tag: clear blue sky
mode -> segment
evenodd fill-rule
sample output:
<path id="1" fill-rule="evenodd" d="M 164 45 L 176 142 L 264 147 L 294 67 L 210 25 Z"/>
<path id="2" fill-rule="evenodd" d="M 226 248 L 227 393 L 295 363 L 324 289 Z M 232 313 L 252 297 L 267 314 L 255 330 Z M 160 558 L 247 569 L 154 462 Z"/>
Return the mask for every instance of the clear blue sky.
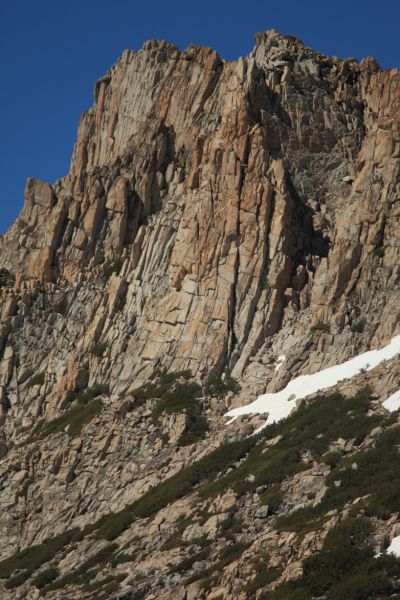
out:
<path id="1" fill-rule="evenodd" d="M 4 232 L 22 207 L 24 186 L 27 177 L 35 177 L 51 182 L 67 173 L 80 114 L 92 104 L 93 82 L 107 71 L 124 49 L 139 49 L 145 40 L 152 38 L 170 40 L 182 49 L 192 42 L 212 47 L 228 60 L 248 53 L 253 46 L 253 34 L 274 27 L 284 33 L 296 35 L 308 46 L 329 55 L 360 58 L 369 55 L 375 56 L 383 68 L 400 67 L 400 0 L 276 0 L 272 2 L 255 0 L 187 0 L 183 1 L 165 0 L 68 0 L 0 0 L 0 67 L 1 71 L 0 122 L 0 232 Z"/>

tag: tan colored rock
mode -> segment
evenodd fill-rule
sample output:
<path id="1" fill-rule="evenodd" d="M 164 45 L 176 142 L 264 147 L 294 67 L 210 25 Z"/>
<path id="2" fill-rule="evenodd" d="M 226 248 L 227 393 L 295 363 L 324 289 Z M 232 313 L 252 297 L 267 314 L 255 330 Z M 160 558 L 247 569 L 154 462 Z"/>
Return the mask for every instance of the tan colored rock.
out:
<path id="1" fill-rule="evenodd" d="M 31 178 L 27 180 L 25 192 L 25 204 L 28 209 L 33 209 L 35 205 L 45 209 L 51 209 L 54 205 L 55 200 L 53 188 L 48 184 L 37 179 Z"/>
<path id="2" fill-rule="evenodd" d="M 82 116 L 69 174 L 52 185 L 29 178 L 22 213 L 0 242 L 0 463 L 2 516 L 0 550 L 2 557 L 74 527 L 85 527 L 106 514 L 120 510 L 227 439 L 249 435 L 264 422 L 262 415 L 227 426 L 222 416 L 229 406 L 247 403 L 264 391 L 281 389 L 291 378 L 337 364 L 367 349 L 380 347 L 399 331 L 400 307 L 399 272 L 400 246 L 399 220 L 400 76 L 398 70 L 382 71 L 372 58 L 359 62 L 326 57 L 304 46 L 299 39 L 272 31 L 257 35 L 254 51 L 237 61 L 222 61 L 215 51 L 192 45 L 183 52 L 168 42 L 149 41 L 139 52 L 127 51 L 96 85 L 94 106 Z M 246 506 L 228 489 L 219 498 L 184 497 L 147 520 L 137 518 L 117 540 L 118 548 L 128 548 L 133 557 L 120 593 L 131 592 L 141 578 L 153 585 L 148 594 L 160 600 L 206 597 L 199 585 L 184 586 L 185 575 L 170 573 L 167 564 L 177 565 L 205 534 L 214 559 L 221 553 L 219 523 L 234 510 L 245 520 L 244 540 L 255 539 L 247 554 L 223 571 L 213 597 L 245 599 L 242 584 L 254 576 L 252 553 L 265 552 L 271 556 L 270 566 L 284 566 L 283 580 L 300 573 L 303 559 L 320 548 L 326 531 L 341 517 L 333 513 L 323 532 L 312 532 L 301 541 L 292 533 L 278 535 L 255 493 Z M 200 399 L 211 430 L 196 444 L 181 448 L 177 443 L 187 424 L 184 412 L 152 420 L 155 398 L 127 406 L 123 419 L 115 410 L 139 386 L 153 380 L 154 372 L 190 369 L 200 382 L 212 372 L 229 371 L 243 386 L 239 395 Z M 103 395 L 101 413 L 85 423 L 77 439 L 68 435 L 63 425 L 57 433 L 40 436 L 35 429 L 42 419 L 51 421 L 68 414 L 67 391 L 109 384 L 110 396 Z M 313 465 L 310 455 L 308 469 L 284 482 L 283 511 L 316 504 L 324 497 L 327 468 Z M 373 410 L 379 412 L 385 395 L 398 390 L 399 368 L 395 359 L 367 377 L 379 399 Z M 79 565 L 97 542 L 84 540 L 60 562 L 64 574 Z M 38 596 L 29 582 L 9 592 L 0 581 L 0 596 L 20 600 Z M 160 546 L 176 533 L 184 519 L 183 544 L 164 552 Z M 362 373 L 340 389 L 351 393 L 366 382 Z M 31 373 L 46 373 L 44 386 L 28 386 Z M 352 455 L 355 440 L 337 440 L 335 446 Z M 74 586 L 71 592 L 55 591 L 54 600 L 83 593 Z M 376 534 L 382 542 L 395 523 L 389 522 Z M 320 320 L 330 331 L 311 331 Z M 379 434 L 375 431 L 364 443 L 369 448 Z M 209 517 L 200 525 L 196 510 Z"/>

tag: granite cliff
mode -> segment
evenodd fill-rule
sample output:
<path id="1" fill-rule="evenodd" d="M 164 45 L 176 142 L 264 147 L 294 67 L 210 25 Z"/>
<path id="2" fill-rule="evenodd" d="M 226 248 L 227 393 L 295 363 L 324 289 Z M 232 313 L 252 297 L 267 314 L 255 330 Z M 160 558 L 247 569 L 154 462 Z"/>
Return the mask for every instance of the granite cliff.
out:
<path id="1" fill-rule="evenodd" d="M 330 472 L 362 461 L 365 453 L 396 447 L 396 412 L 388 416 L 381 402 L 400 387 L 400 365 L 397 357 L 330 390 L 328 424 L 318 412 L 322 398 L 306 403 L 286 422 L 266 431 L 261 441 L 251 434 L 264 417 L 243 418 L 229 425 L 223 414 L 230 408 L 248 403 L 264 392 L 279 390 L 297 375 L 313 373 L 388 343 L 400 330 L 400 71 L 383 71 L 372 57 L 362 60 L 329 58 L 304 46 L 300 39 L 270 31 L 257 35 L 254 50 L 246 57 L 227 63 L 211 49 L 191 45 L 184 52 L 164 41 L 148 41 L 139 52 L 127 51 L 94 88 L 94 105 L 81 118 L 69 173 L 53 184 L 28 179 L 22 213 L 0 241 L 0 502 L 2 506 L 0 588 L 3 598 L 113 598 L 228 599 L 337 597 L 354 598 L 322 588 L 297 593 L 279 586 L 301 574 L 307 556 L 327 552 L 324 543 L 352 519 L 365 524 L 366 538 L 377 553 L 400 531 L 396 512 L 388 500 L 381 512 L 364 506 L 356 516 L 350 505 L 373 493 L 373 487 L 346 496 L 300 525 L 289 522 L 293 509 L 317 509 L 344 478 Z M 364 598 L 385 598 L 396 592 L 397 563 L 389 574 L 392 587 Z M 348 434 L 330 431 L 336 418 Z M 264 453 L 269 476 L 260 476 Z M 308 442 L 297 437 L 302 428 L 309 433 Z M 315 437 L 328 441 L 316 449 Z"/>

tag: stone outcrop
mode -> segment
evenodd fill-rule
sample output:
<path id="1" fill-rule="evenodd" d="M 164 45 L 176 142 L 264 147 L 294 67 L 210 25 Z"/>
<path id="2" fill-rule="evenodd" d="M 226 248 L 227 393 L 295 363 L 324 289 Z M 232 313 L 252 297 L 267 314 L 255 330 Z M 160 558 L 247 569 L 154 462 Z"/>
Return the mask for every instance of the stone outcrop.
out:
<path id="1" fill-rule="evenodd" d="M 328 359 L 322 347 L 312 349 L 309 356 L 313 365 L 336 361 L 371 343 L 379 344 L 392 334 L 398 318 L 398 283 L 399 72 L 382 72 L 372 59 L 361 61 L 329 59 L 303 46 L 300 41 L 271 32 L 257 36 L 257 46 L 247 58 L 225 63 L 211 50 L 193 46 L 182 52 L 166 42 L 147 42 L 140 52 L 127 52 L 95 88 L 95 104 L 82 118 L 69 174 L 52 186 L 36 180 L 28 180 L 23 211 L 1 245 L 1 264 L 20 277 L 19 288 L 38 282 L 55 284 L 73 299 L 85 285 L 86 276 L 94 280 L 104 264 L 119 264 L 125 288 L 125 305 L 119 317 L 95 295 L 75 301 L 91 305 L 73 341 L 78 346 L 96 321 L 105 344 L 130 339 L 124 359 L 133 377 L 147 365 L 161 364 L 169 369 L 189 368 L 198 373 L 228 367 L 236 376 L 253 378 L 262 386 L 270 375 L 266 366 L 278 351 L 290 347 L 293 364 L 302 363 L 310 326 L 319 320 L 329 323 L 337 348 Z M 354 336 L 351 330 L 358 316 L 368 315 L 364 336 Z M 113 366 L 113 379 L 126 380 L 122 363 Z M 120 331 L 127 319 L 133 323 L 129 332 Z"/>
<path id="2" fill-rule="evenodd" d="M 150 417 L 154 408 L 150 401 L 133 414 L 129 408 L 138 387 L 148 382 L 156 372 L 190 370 L 197 381 L 204 383 L 211 374 L 229 373 L 241 383 L 241 392 L 218 400 L 203 395 L 202 408 L 209 417 L 211 447 L 234 434 L 222 430 L 222 414 L 230 405 L 248 402 L 264 391 L 278 389 L 296 374 L 313 372 L 387 342 L 397 331 L 400 313 L 400 71 L 383 71 L 372 57 L 362 60 L 329 58 L 305 47 L 299 39 L 272 31 L 257 35 L 255 48 L 247 57 L 225 62 L 211 49 L 190 45 L 184 52 L 164 41 L 148 41 L 139 52 L 127 51 L 94 88 L 94 105 L 82 116 L 69 173 L 52 185 L 32 178 L 27 181 L 23 211 L 5 236 L 0 238 L 0 458 L 3 462 L 1 499 L 4 517 L 3 556 L 73 526 L 84 526 L 108 510 L 118 510 L 207 451 L 202 444 L 171 450 L 186 428 L 184 415 L 164 415 L 162 425 L 168 446 Z M 39 420 L 52 421 L 64 413 L 72 396 L 101 385 L 105 410 L 94 418 L 82 441 L 79 435 L 60 448 L 58 439 L 28 440 Z M 325 472 L 318 466 L 288 483 L 291 501 L 297 504 L 308 486 L 322 497 Z M 219 520 L 213 517 L 186 530 L 183 539 L 194 539 L 200 531 L 212 538 Z M 395 389 L 396 366 L 374 383 L 379 397 Z M 217 512 L 223 516 L 233 500 L 226 497 Z M 196 584 L 181 597 L 198 599 Z M 253 431 L 254 423 L 239 423 L 242 434 Z M 309 550 L 295 550 L 293 561 L 300 561 Z M 215 598 L 239 597 L 226 592 L 215 590 Z M 272 529 L 266 535 L 267 545 L 278 535 Z M 286 357 L 277 370 L 277 358 Z"/>

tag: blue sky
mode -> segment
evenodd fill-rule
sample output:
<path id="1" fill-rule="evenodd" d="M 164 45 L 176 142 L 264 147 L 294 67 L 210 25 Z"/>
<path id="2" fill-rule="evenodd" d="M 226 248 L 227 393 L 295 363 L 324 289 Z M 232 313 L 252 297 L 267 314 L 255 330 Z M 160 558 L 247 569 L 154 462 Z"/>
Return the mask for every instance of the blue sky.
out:
<path id="1" fill-rule="evenodd" d="M 22 207 L 26 177 L 35 177 L 51 182 L 64 175 L 68 169 L 80 114 L 92 104 L 93 82 L 107 71 L 124 49 L 139 49 L 146 39 L 167 39 L 183 49 L 191 42 L 213 47 L 226 59 L 233 59 L 248 53 L 253 46 L 253 34 L 274 27 L 282 32 L 299 36 L 306 45 L 326 54 L 359 59 L 368 55 L 375 56 L 383 68 L 400 67 L 399 25 L 400 21 L 400 0 L 338 0 L 327 2 L 319 0 L 285 0 L 272 2 L 253 0 L 150 1 L 104 0 L 2 0 L 0 7 L 0 63 L 1 75 L 0 118 L 0 232 L 5 232 Z"/>

